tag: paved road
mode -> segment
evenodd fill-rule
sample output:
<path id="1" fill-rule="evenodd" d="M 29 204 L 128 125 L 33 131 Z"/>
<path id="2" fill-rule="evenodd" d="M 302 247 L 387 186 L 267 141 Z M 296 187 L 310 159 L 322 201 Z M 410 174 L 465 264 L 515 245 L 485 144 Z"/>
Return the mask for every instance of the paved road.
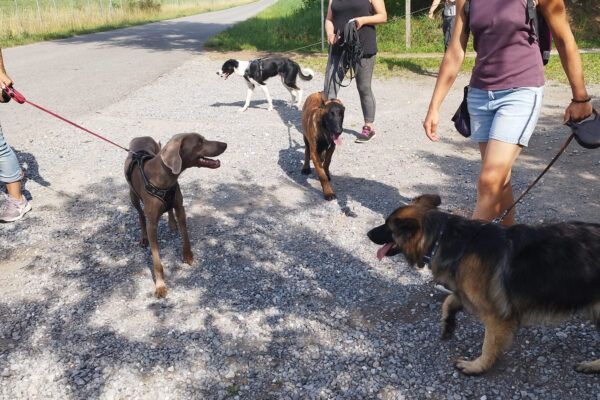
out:
<path id="1" fill-rule="evenodd" d="M 203 45 L 208 38 L 237 22 L 244 20 L 270 5 L 277 0 L 260 0 L 251 4 L 230 9 L 124 29 L 35 44 L 3 50 L 8 71 L 16 83 L 16 87 L 30 98 L 68 116 L 76 118 L 102 108 L 122 98 L 133 91 L 150 83 L 158 77 L 179 66 L 202 51 Z M 0 108 L 0 120 L 8 132 L 23 132 L 35 128 L 37 132 L 48 126 L 49 118 L 34 109 L 19 110 L 19 118 L 12 118 L 18 105 Z"/>

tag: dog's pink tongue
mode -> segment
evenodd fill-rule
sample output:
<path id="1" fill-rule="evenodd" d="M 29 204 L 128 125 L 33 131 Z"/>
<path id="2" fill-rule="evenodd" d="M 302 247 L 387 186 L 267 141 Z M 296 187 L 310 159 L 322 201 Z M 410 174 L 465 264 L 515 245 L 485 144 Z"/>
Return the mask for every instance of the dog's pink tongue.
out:
<path id="1" fill-rule="evenodd" d="M 386 255 L 393 245 L 393 243 L 388 243 L 383 246 L 377 251 L 377 257 L 380 262 Z"/>
<path id="2" fill-rule="evenodd" d="M 341 135 L 335 138 L 334 139 L 334 143 L 337 145 L 341 145 L 342 143 Z"/>

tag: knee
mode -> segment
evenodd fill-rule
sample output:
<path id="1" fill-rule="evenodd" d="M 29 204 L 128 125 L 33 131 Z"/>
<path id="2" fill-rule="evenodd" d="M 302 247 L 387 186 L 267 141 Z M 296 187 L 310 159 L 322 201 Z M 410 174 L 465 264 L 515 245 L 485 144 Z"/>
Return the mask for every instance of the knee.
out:
<path id="1" fill-rule="evenodd" d="M 495 169 L 483 169 L 480 174 L 477 187 L 479 193 L 482 194 L 492 194 L 492 195 L 501 193 L 508 183 L 507 181 L 508 175 L 502 171 Z"/>

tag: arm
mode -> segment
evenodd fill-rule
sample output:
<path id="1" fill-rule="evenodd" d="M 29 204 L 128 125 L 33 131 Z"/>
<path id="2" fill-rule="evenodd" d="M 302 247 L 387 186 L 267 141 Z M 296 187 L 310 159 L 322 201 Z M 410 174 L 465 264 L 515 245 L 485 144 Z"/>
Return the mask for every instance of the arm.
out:
<path id="1" fill-rule="evenodd" d="M 13 83 L 12 79 L 7 75 L 4 65 L 1 48 L 0 50 L 0 88 L 4 89 L 5 88 L 9 86 Z"/>
<path id="2" fill-rule="evenodd" d="M 431 19 L 435 18 L 434 17 L 434 12 L 440 4 L 441 0 L 433 0 L 433 1 L 429 10 L 428 17 Z"/>
<path id="3" fill-rule="evenodd" d="M 589 98 L 588 94 L 585 87 L 582 62 L 577 45 L 568 22 L 564 0 L 538 0 L 540 9 L 552 32 L 554 41 L 559 54 L 562 65 L 570 84 L 572 92 L 572 98 L 576 100 L 585 100 Z M 566 108 L 564 116 L 564 122 L 571 120 L 578 122 L 590 116 L 592 112 L 592 107 L 591 102 L 583 103 L 575 103 L 571 102 Z"/>
<path id="4" fill-rule="evenodd" d="M 331 4 L 333 0 L 329 0 L 329 2 L 327 14 L 325 22 L 325 29 L 328 43 L 331 45 L 335 44 L 336 40 L 334 29 L 333 19 L 332 14 Z"/>
<path id="5" fill-rule="evenodd" d="M 384 0 L 371 0 L 371 3 L 375 12 L 374 15 L 368 16 L 364 16 L 356 18 L 355 21 L 357 29 L 359 29 L 364 25 L 372 25 L 383 24 L 387 22 L 387 12 L 385 6 Z"/>
<path id="6" fill-rule="evenodd" d="M 439 120 L 439 109 L 444 99 L 448 93 L 456 78 L 463 62 L 464 61 L 468 37 L 464 30 L 465 20 L 464 8 L 465 0 L 457 0 L 457 13 L 455 21 L 455 25 L 450 43 L 442 61 L 430 103 L 427 115 L 423 125 L 426 134 L 429 139 L 433 141 L 440 141 L 436 133 Z"/>

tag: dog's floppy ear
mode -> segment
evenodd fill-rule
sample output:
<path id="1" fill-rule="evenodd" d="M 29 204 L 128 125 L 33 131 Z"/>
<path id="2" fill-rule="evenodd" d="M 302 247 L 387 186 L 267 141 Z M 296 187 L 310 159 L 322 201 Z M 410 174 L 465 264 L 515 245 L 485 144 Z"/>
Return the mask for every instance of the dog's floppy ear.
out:
<path id="1" fill-rule="evenodd" d="M 438 207 L 441 203 L 441 199 L 439 195 L 427 194 L 419 196 L 412 200 L 412 203 L 424 206 L 428 208 L 433 208 Z"/>
<path id="2" fill-rule="evenodd" d="M 184 136 L 180 134 L 173 137 L 164 147 L 160 152 L 161 159 L 166 166 L 171 170 L 173 174 L 180 174 L 182 167 L 182 159 L 180 153 L 181 146 Z"/>

